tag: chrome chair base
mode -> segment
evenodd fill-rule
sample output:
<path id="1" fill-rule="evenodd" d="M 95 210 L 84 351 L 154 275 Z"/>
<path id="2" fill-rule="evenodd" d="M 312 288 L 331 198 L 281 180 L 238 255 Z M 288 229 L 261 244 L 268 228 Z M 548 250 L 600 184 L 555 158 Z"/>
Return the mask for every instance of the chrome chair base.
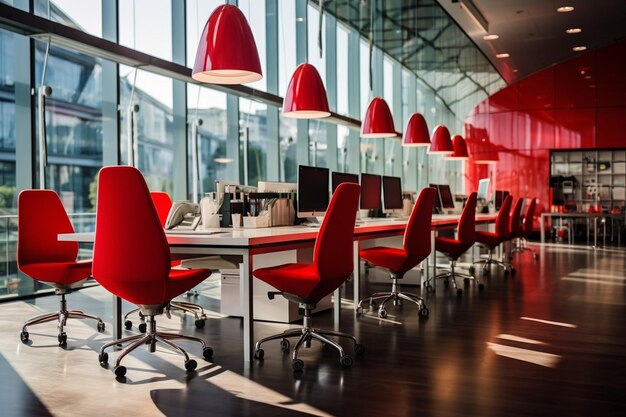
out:
<path id="1" fill-rule="evenodd" d="M 387 302 L 392 301 L 394 305 L 401 306 L 403 301 L 407 301 L 416 304 L 419 308 L 419 316 L 425 318 L 430 314 L 423 298 L 413 293 L 405 293 L 400 291 L 400 287 L 397 281 L 403 277 L 392 273 L 391 275 L 392 283 L 392 290 L 389 292 L 378 292 L 359 301 L 356 312 L 360 314 L 364 312 L 364 303 L 368 303 L 369 310 L 379 309 L 377 313 L 379 318 L 383 318 L 387 317 L 387 311 L 385 307 Z M 381 299 L 384 300 L 379 304 L 376 302 Z"/>
<path id="2" fill-rule="evenodd" d="M 169 319 L 172 311 L 180 311 L 184 313 L 188 313 L 194 315 L 195 321 L 195 326 L 198 328 L 202 328 L 205 326 L 205 322 L 207 318 L 203 308 L 198 304 L 181 301 L 172 301 L 165 306 L 165 313 Z M 141 313 L 139 308 L 135 308 L 124 315 L 124 324 L 127 330 L 128 329 L 132 328 L 132 321 L 127 318 L 136 312 L 139 312 L 140 323 L 137 327 L 141 333 L 145 333 L 147 329 L 145 318 L 145 316 Z"/>
<path id="3" fill-rule="evenodd" d="M 185 369 L 190 372 L 194 371 L 197 366 L 197 362 L 189 357 L 186 351 L 171 341 L 174 339 L 181 339 L 193 341 L 200 343 L 202 347 L 202 352 L 204 359 L 208 361 L 212 359 L 213 353 L 213 349 L 207 346 L 205 342 L 199 338 L 180 334 L 161 332 L 156 332 L 156 321 L 154 315 L 146 315 L 145 317 L 148 327 L 146 334 L 139 334 L 127 337 L 107 343 L 101 347 L 98 359 L 102 367 L 108 367 L 108 353 L 105 351 L 110 347 L 130 343 L 118 356 L 115 363 L 114 370 L 116 377 L 124 377 L 127 370 L 121 363 L 122 359 L 132 351 L 143 345 L 148 345 L 148 349 L 152 353 L 156 351 L 156 343 L 159 342 L 170 349 L 184 356 Z"/>
<path id="4" fill-rule="evenodd" d="M 539 259 L 539 254 L 533 249 L 527 246 L 527 242 L 525 238 L 518 238 L 514 247 L 511 251 L 511 253 L 509 259 L 512 259 L 513 255 L 516 253 L 524 254 L 522 253 L 526 252 L 530 252 L 535 260 Z"/>
<path id="5" fill-rule="evenodd" d="M 65 290 L 61 291 L 57 290 L 56 293 L 61 295 L 60 308 L 57 312 L 40 314 L 27 320 L 23 326 L 20 334 L 20 338 L 23 343 L 28 343 L 29 337 L 28 326 L 54 321 L 58 321 L 57 325 L 59 332 L 57 338 L 60 347 L 65 347 L 67 344 L 67 335 L 64 329 L 67 323 L 68 318 L 97 320 L 97 330 L 100 332 L 104 332 L 105 328 L 105 324 L 102 319 L 94 315 L 91 315 L 78 310 L 67 310 L 67 305 L 65 295 L 71 292 L 70 290 Z"/>
<path id="6" fill-rule="evenodd" d="M 290 344 L 287 338 L 294 337 L 299 337 L 292 351 L 292 369 L 296 372 L 301 371 L 304 367 L 304 362 L 298 358 L 299 351 L 303 346 L 310 349 L 312 340 L 316 340 L 320 342 L 324 345 L 331 346 L 339 352 L 340 358 L 340 363 L 342 367 L 350 367 L 353 362 L 352 356 L 346 354 L 342 346 L 330 337 L 337 337 L 351 339 L 354 345 L 354 354 L 360 357 L 364 352 L 364 346 L 358 343 L 357 339 L 353 336 L 345 333 L 328 330 L 313 329 L 311 325 L 311 313 L 316 305 L 300 303 L 299 308 L 304 310 L 303 324 L 303 328 L 288 329 L 281 333 L 266 337 L 258 341 L 255 345 L 254 358 L 260 360 L 264 360 L 264 350 L 260 347 L 264 343 L 273 340 L 281 339 L 281 351 L 288 352 L 290 348 Z"/>
<path id="7" fill-rule="evenodd" d="M 516 271 L 512 264 L 510 263 L 493 259 L 493 250 L 489 250 L 488 257 L 487 259 L 481 259 L 473 262 L 473 264 L 483 264 L 482 272 L 484 276 L 490 273 L 490 266 L 493 264 L 502 267 L 504 271 L 505 275 L 512 274 L 510 275 L 515 275 Z M 475 270 L 473 266 L 470 269 L 470 273 L 473 274 Z"/>
<path id="8" fill-rule="evenodd" d="M 456 281 L 456 277 L 460 277 L 464 279 L 465 283 L 469 283 L 472 279 L 478 284 L 478 288 L 482 291 L 484 288 L 484 284 L 480 282 L 478 278 L 470 273 L 470 274 L 461 273 L 456 270 L 456 261 L 450 260 L 449 266 L 449 270 L 439 274 L 435 275 L 434 280 L 440 279 L 444 280 L 446 287 L 450 281 L 451 281 L 457 296 L 461 296 L 463 293 L 463 289 L 458 288 Z M 434 292 L 435 288 L 431 284 L 429 279 L 426 284 L 426 290 L 429 292 Z"/>

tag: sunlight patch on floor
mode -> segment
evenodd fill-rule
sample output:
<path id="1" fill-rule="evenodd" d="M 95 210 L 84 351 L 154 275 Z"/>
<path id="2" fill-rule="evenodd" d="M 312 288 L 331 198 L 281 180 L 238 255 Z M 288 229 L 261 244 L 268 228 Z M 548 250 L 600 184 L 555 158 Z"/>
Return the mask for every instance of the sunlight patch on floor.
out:
<path id="1" fill-rule="evenodd" d="M 530 363 L 541 366 L 552 368 L 554 368 L 562 356 L 526 349 L 487 342 L 487 346 L 497 355 Z"/>
<path id="2" fill-rule="evenodd" d="M 507 334 L 501 334 L 496 336 L 496 338 L 501 338 L 499 339 L 507 340 L 524 343 L 531 344 L 543 345 L 546 343 L 539 341 L 535 340 Z"/>
<path id="3" fill-rule="evenodd" d="M 577 328 L 578 326 L 573 324 L 561 322 L 551 321 L 534 318 L 528 317 L 520 317 L 520 319 L 525 320 L 527 320 L 541 323 L 545 324 L 558 326 L 572 328 Z"/>

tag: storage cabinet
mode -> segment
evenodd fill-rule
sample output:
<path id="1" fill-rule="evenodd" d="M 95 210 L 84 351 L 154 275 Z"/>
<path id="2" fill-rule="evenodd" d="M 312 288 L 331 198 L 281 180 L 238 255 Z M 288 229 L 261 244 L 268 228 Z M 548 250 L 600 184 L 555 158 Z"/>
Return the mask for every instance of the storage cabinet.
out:
<path id="1" fill-rule="evenodd" d="M 558 150 L 551 151 L 550 166 L 551 177 L 550 184 L 552 191 L 552 205 L 562 206 L 571 211 L 588 212 L 590 207 L 601 207 L 603 211 L 610 211 L 617 208 L 623 211 L 626 204 L 626 149 L 610 149 L 608 150 Z"/>

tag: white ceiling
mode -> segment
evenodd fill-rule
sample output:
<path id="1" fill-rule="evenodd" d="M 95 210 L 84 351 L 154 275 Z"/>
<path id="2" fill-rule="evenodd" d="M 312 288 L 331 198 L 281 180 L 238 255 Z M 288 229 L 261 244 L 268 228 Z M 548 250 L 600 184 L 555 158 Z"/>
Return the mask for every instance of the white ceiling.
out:
<path id="1" fill-rule="evenodd" d="M 589 51 L 626 39 L 626 0 L 470 0 L 484 17 L 488 23 L 488 33 L 499 35 L 499 39 L 488 41 L 482 39 L 486 33 L 469 15 L 463 3 L 469 0 L 437 0 L 440 4 L 471 38 L 498 70 L 507 83 L 511 83 L 550 66 L 584 53 L 571 50 L 576 46 L 586 46 Z M 560 13 L 555 10 L 561 6 L 574 6 L 574 11 L 566 13 Z M 583 32 L 576 34 L 566 34 L 566 29 L 575 27 L 581 28 Z M 502 59 L 495 56 L 500 53 L 509 53 L 511 57 Z"/>

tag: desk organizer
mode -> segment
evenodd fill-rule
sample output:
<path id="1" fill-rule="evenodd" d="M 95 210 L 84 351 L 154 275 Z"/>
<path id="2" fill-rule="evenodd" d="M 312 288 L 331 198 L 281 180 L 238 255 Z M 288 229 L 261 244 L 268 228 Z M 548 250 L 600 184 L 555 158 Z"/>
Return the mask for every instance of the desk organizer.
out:
<path id="1" fill-rule="evenodd" d="M 264 228 L 269 227 L 269 216 L 255 216 L 257 217 L 249 216 L 245 216 L 243 219 L 243 228 Z"/>

